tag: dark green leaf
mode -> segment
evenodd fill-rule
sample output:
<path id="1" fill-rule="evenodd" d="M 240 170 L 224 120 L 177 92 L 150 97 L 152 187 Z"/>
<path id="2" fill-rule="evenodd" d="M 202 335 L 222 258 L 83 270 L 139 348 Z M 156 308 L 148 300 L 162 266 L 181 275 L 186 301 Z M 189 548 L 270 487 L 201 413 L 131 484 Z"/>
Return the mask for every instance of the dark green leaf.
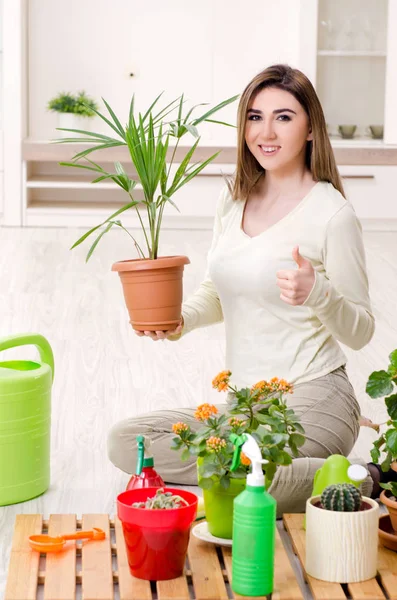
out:
<path id="1" fill-rule="evenodd" d="M 230 486 L 230 479 L 227 475 L 223 475 L 220 479 L 220 486 L 224 489 L 228 489 Z"/>
<path id="2" fill-rule="evenodd" d="M 192 121 L 193 125 L 196 125 L 201 122 L 208 119 L 211 115 L 220 110 L 229 104 L 237 100 L 239 96 L 240 95 L 236 95 L 222 102 L 216 106 L 212 108 L 200 117 Z"/>
<path id="3" fill-rule="evenodd" d="M 213 479 L 211 478 L 199 478 L 198 481 L 198 485 L 203 489 L 210 489 L 213 487 L 214 483 Z"/>
<path id="4" fill-rule="evenodd" d="M 389 356 L 390 365 L 395 369 L 397 369 L 397 349 L 393 351 L 392 351 Z"/>
<path id="5" fill-rule="evenodd" d="M 113 111 L 110 106 L 102 96 L 102 99 L 108 111 L 112 117 L 119 132 L 122 138 L 125 140 L 125 132 L 123 127 L 117 117 Z"/>
<path id="6" fill-rule="evenodd" d="M 366 387 L 366 392 L 370 397 L 375 398 L 385 396 L 393 391 L 393 383 L 392 385 L 390 374 L 383 370 L 372 373 L 369 377 Z"/>
<path id="7" fill-rule="evenodd" d="M 397 393 L 392 395 L 385 398 L 385 401 L 389 415 L 392 420 L 396 420 L 397 418 Z"/>
<path id="8" fill-rule="evenodd" d="M 370 452 L 372 460 L 375 463 L 379 463 L 380 453 L 379 449 L 375 447 L 373 447 Z"/>
<path id="9" fill-rule="evenodd" d="M 389 429 L 385 434 L 386 442 L 386 446 L 387 450 L 391 452 L 393 456 L 393 457 L 397 458 L 397 430 L 393 429 Z"/>
<path id="10" fill-rule="evenodd" d="M 306 438 L 302 435 L 298 433 L 292 433 L 290 437 L 290 440 L 292 440 L 294 444 L 298 447 L 302 446 L 305 442 L 305 440 Z"/>
<path id="11" fill-rule="evenodd" d="M 100 228 L 103 224 L 102 222 L 101 224 L 94 227 L 87 232 L 80 238 L 74 243 L 70 249 L 73 249 L 82 243 L 88 237 L 95 231 Z"/>
<path id="12" fill-rule="evenodd" d="M 113 224 L 114 223 L 108 223 L 107 227 L 104 229 L 96 239 L 89 250 L 89 251 L 86 258 L 86 262 L 88 262 L 99 242 L 104 235 L 112 228 Z"/>
<path id="13" fill-rule="evenodd" d="M 181 460 L 184 462 L 188 460 L 191 456 L 190 451 L 189 453 L 189 448 L 185 448 L 182 453 L 181 456 Z"/>
<path id="14" fill-rule="evenodd" d="M 226 122 L 209 119 L 205 119 L 205 122 L 209 122 L 211 123 L 224 125 L 229 127 L 236 128 L 237 126 L 233 124 L 227 123 Z"/>
<path id="15" fill-rule="evenodd" d="M 199 471 L 200 476 L 204 477 L 205 478 L 210 477 L 219 471 L 219 466 L 213 463 L 209 463 L 211 464 L 205 464 L 200 466 Z"/>

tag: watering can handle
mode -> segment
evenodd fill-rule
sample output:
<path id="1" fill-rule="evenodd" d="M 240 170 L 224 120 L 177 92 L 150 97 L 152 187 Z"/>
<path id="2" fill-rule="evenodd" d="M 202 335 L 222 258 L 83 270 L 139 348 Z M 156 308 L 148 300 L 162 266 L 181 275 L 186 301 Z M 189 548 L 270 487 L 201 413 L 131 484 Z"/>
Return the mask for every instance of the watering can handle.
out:
<path id="1" fill-rule="evenodd" d="M 35 345 L 37 348 L 40 354 L 41 361 L 50 366 L 52 373 L 52 379 L 54 379 L 54 361 L 52 349 L 48 341 L 41 334 L 18 334 L 6 337 L 7 338 L 0 338 L 0 351 L 24 345 Z"/>

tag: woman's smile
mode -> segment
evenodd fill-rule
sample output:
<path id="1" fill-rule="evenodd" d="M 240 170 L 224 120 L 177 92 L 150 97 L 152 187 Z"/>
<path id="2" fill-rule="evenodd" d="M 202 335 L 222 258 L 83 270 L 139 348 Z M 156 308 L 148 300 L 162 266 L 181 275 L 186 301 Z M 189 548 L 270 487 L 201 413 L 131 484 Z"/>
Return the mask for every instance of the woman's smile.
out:
<path id="1" fill-rule="evenodd" d="M 282 147 L 275 145 L 259 145 L 259 148 L 262 154 L 267 157 L 276 155 Z"/>

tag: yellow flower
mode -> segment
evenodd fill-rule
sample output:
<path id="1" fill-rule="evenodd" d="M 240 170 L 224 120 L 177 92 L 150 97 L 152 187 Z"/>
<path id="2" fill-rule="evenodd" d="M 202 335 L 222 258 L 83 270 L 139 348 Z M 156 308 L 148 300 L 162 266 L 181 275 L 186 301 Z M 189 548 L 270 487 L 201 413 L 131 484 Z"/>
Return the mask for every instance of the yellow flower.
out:
<path id="1" fill-rule="evenodd" d="M 212 436 L 207 440 L 206 444 L 209 449 L 214 451 L 215 452 L 219 452 L 221 448 L 227 447 L 226 446 L 226 440 L 222 438 Z"/>
<path id="2" fill-rule="evenodd" d="M 178 422 L 172 425 L 172 430 L 176 435 L 180 435 L 182 432 L 187 431 L 188 431 L 189 427 L 188 425 L 182 422 Z"/>
<path id="3" fill-rule="evenodd" d="M 231 373 L 232 372 L 228 370 L 220 372 L 213 380 L 212 383 L 213 388 L 217 389 L 219 391 L 224 391 L 228 389 Z"/>
<path id="4" fill-rule="evenodd" d="M 260 381 L 252 386 L 251 390 L 252 392 L 259 391 L 261 395 L 267 394 L 268 395 L 277 392 L 289 393 L 293 393 L 293 385 L 289 383 L 284 379 L 280 379 L 276 377 L 274 377 L 268 382 L 264 380 Z"/>
<path id="5" fill-rule="evenodd" d="M 240 460 L 241 464 L 247 466 L 251 464 L 251 460 L 242 452 L 241 453 Z"/>
<path id="6" fill-rule="evenodd" d="M 213 405 L 207 404 L 209 403 L 205 403 L 199 406 L 198 406 L 194 414 L 194 418 L 199 421 L 204 421 L 208 419 L 213 415 L 217 414 L 218 413 L 218 409 Z"/>
<path id="7" fill-rule="evenodd" d="M 243 426 L 246 422 L 245 420 L 239 419 L 235 417 L 231 417 L 228 422 L 231 427 L 238 427 Z"/>

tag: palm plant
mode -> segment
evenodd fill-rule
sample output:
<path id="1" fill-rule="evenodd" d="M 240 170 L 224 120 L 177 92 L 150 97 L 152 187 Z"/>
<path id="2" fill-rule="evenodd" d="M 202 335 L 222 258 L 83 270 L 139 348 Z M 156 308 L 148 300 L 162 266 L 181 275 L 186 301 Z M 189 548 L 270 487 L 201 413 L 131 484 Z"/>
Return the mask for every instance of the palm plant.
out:
<path id="1" fill-rule="evenodd" d="M 96 144 L 74 155 L 72 162 L 62 162 L 61 165 L 88 170 L 96 174 L 92 184 L 110 179 L 129 195 L 129 201 L 101 223 L 91 229 L 75 242 L 73 249 L 96 232 L 96 238 L 89 249 L 86 260 L 88 261 L 103 236 L 114 226 L 121 228 L 130 235 L 141 258 L 158 259 L 159 243 L 164 208 L 168 202 L 179 211 L 171 197 L 196 176 L 219 155 L 219 151 L 203 161 L 191 162 L 200 140 L 198 129 L 199 123 L 208 122 L 233 127 L 231 124 L 211 119 L 215 113 L 236 100 L 238 96 L 229 98 L 194 119 L 192 115 L 195 109 L 204 103 L 191 107 L 184 115 L 184 94 L 179 97 L 157 112 L 157 104 L 162 92 L 144 113 L 134 114 L 134 95 L 130 104 L 128 123 L 124 127 L 108 103 L 103 99 L 109 118 L 96 109 L 92 109 L 112 130 L 112 136 L 75 129 L 60 129 L 72 133 L 85 134 L 85 138 L 80 137 L 57 140 L 57 143 L 88 142 Z M 114 163 L 115 172 L 109 172 L 88 157 L 94 152 L 120 146 L 127 146 L 132 163 L 137 174 L 137 179 L 132 179 L 119 161 Z M 118 217 L 130 208 L 136 211 L 144 235 L 146 246 L 146 254 L 142 249 L 134 237 L 124 227 Z M 188 132 L 196 138 L 173 174 L 172 168 L 178 146 L 181 140 Z M 134 198 L 133 192 L 139 182 L 145 196 L 140 202 Z M 170 141 L 173 137 L 176 141 L 169 164 L 167 162 Z M 148 226 L 144 224 L 139 208 L 140 203 L 145 206 Z"/>

